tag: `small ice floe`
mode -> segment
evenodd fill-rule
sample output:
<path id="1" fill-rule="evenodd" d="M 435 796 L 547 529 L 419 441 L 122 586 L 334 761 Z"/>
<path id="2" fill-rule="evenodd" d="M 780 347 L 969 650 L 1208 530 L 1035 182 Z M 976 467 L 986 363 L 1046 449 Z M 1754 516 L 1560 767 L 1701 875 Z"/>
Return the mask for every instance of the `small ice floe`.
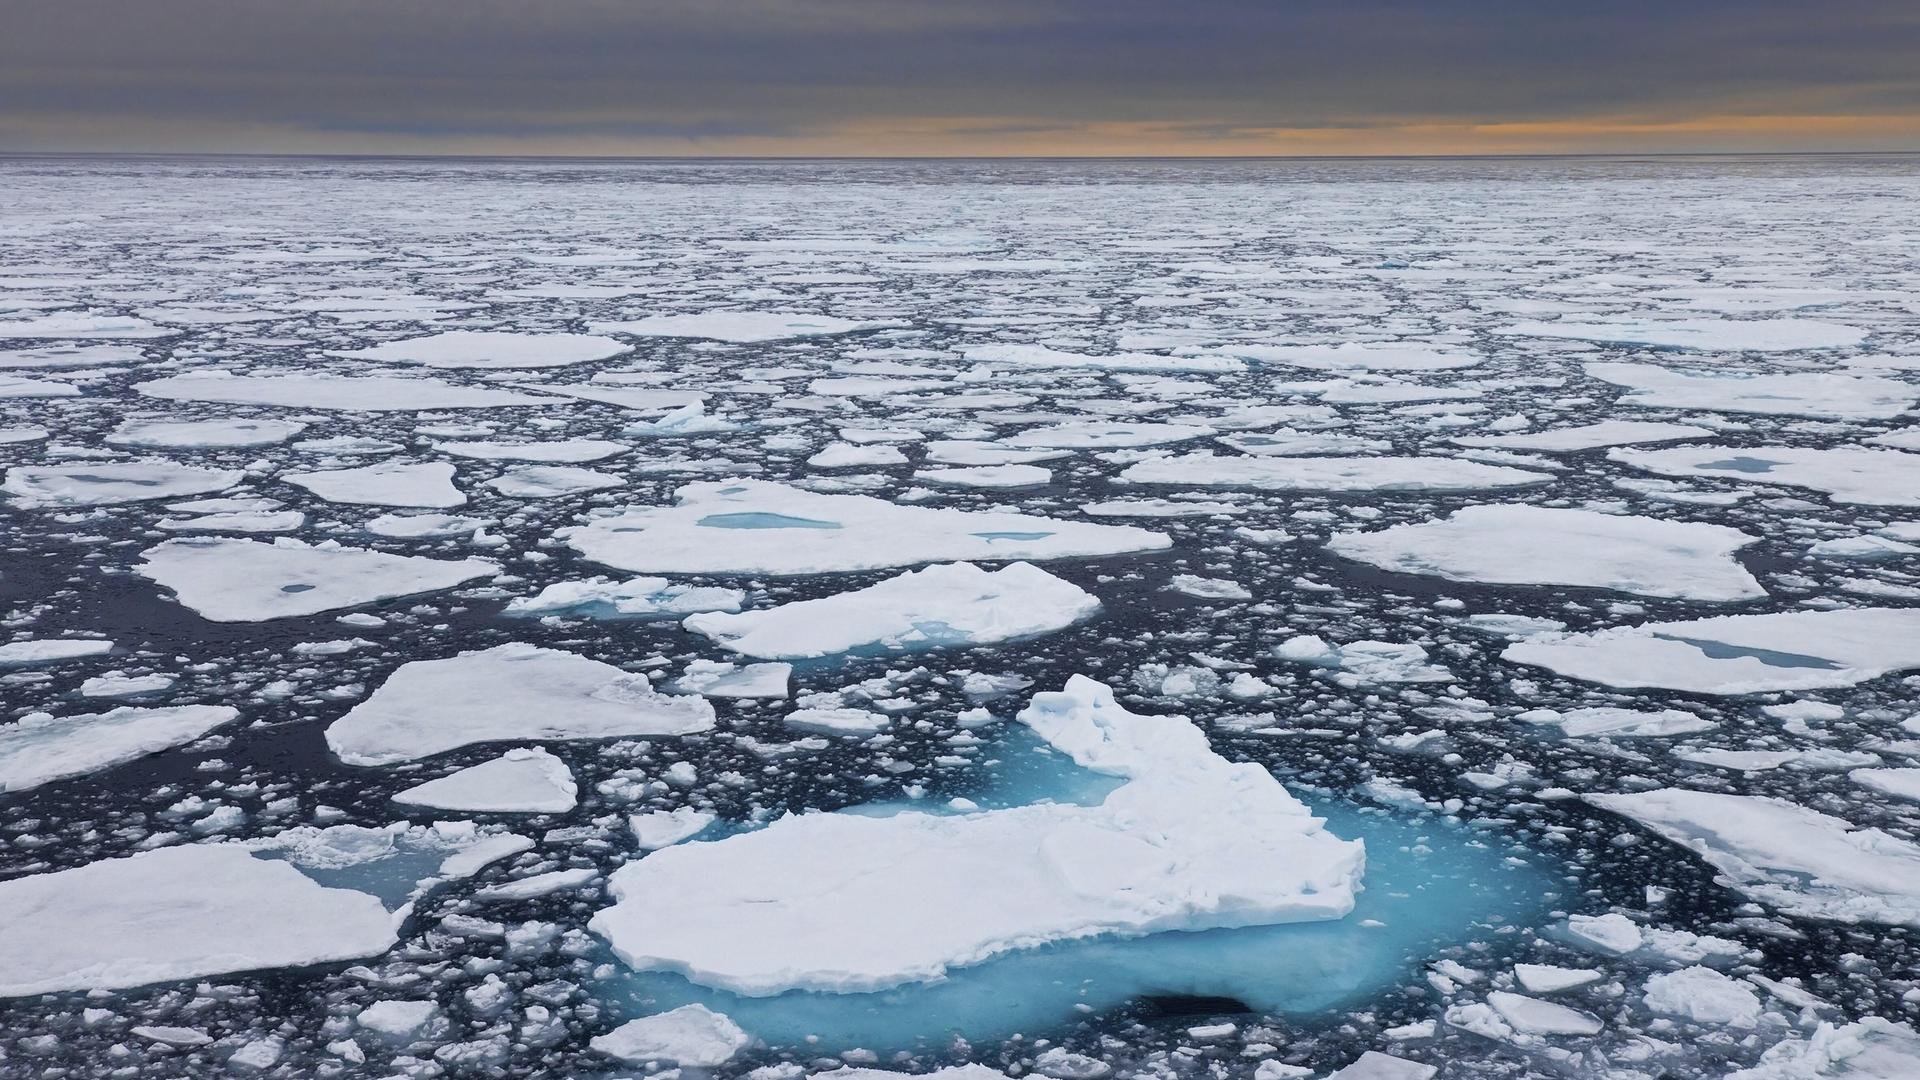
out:
<path id="1" fill-rule="evenodd" d="M 1652 687 L 1710 694 L 1743 694 L 1849 686 L 1920 665 L 1920 609 L 1866 608 L 1724 616 L 1690 621 L 1650 623 L 1583 633 L 1548 633 L 1512 643 L 1501 654 L 1504 660 L 1543 667 L 1565 676 L 1618 687 Z"/>
<path id="2" fill-rule="evenodd" d="M 577 787 L 567 764 L 541 748 L 532 747 L 511 749 L 499 757 L 414 786 L 393 796 L 393 801 L 404 805 L 459 812 L 510 813 L 565 813 L 577 804 Z"/>
<path id="3" fill-rule="evenodd" d="M 517 498 L 552 498 L 622 487 L 628 482 L 624 478 L 613 474 L 578 467 L 545 465 L 524 465 L 511 468 L 499 476 L 484 482 L 486 486 L 504 495 Z"/>
<path id="4" fill-rule="evenodd" d="M 282 420 L 219 419 L 215 420 L 124 420 L 104 438 L 109 444 L 147 448 L 214 449 L 266 446 L 284 442 L 306 429 L 306 423 Z"/>
<path id="5" fill-rule="evenodd" d="M 713 728 L 714 708 L 702 697 L 666 695 L 656 692 L 645 677 L 575 654 L 517 642 L 443 659 L 410 662 L 401 666 L 366 700 L 328 727 L 325 740 L 341 761 L 356 765 L 389 765 L 427 757 L 470 744 L 510 740 L 537 741 L 691 734 Z"/>
<path id="6" fill-rule="evenodd" d="M 1439 521 L 1395 526 L 1378 532 L 1337 533 L 1325 545 L 1336 555 L 1399 572 L 1436 575 L 1450 580 L 1512 584 L 1558 584 L 1705 601 L 1740 601 L 1766 596 L 1760 584 L 1732 555 L 1760 539 L 1726 526 L 1516 504 L 1466 507 Z"/>
<path id="7" fill-rule="evenodd" d="M 1686 711 L 1673 709 L 1650 711 L 1604 708 L 1582 708 L 1559 711 L 1547 709 L 1531 710 L 1517 714 L 1515 719 L 1525 723 L 1557 726 L 1564 735 L 1571 737 L 1670 737 L 1716 729 L 1718 724 Z"/>
<path id="8" fill-rule="evenodd" d="M 1162 423 L 1113 421 L 1078 421 L 1026 429 L 1003 440 L 1005 445 L 1016 448 L 1045 449 L 1131 448 L 1164 445 L 1213 435 L 1215 430 L 1204 426 Z"/>
<path id="9" fill-rule="evenodd" d="M 311 614 L 443 589 L 500 572 L 498 564 L 482 559 L 446 560 L 343 547 L 330 543 L 311 545 L 285 537 L 269 542 L 229 538 L 197 537 L 168 540 L 142 551 L 138 572 L 174 593 L 177 601 L 206 618 L 218 622 L 258 621 Z"/>
<path id="10" fill-rule="evenodd" d="M 1427 649 L 1417 644 L 1364 640 L 1336 646 L 1315 635 L 1299 635 L 1287 639 L 1273 650 L 1278 658 L 1334 671 L 1336 680 L 1348 684 L 1450 682 L 1454 677 L 1445 666 L 1429 663 Z"/>
<path id="11" fill-rule="evenodd" d="M 239 483 L 245 477 L 241 471 L 206 468 L 158 460 L 148 461 L 82 463 L 41 466 L 15 466 L 8 469 L 0 488 L 18 505 L 29 508 L 44 508 L 104 505 L 195 495 L 225 490 Z"/>
<path id="12" fill-rule="evenodd" d="M 409 462 L 388 461 L 359 467 L 311 472 L 290 472 L 282 475 L 281 480 L 306 489 L 321 498 L 333 503 L 439 509 L 457 507 L 467 503 L 467 496 L 452 483 L 456 467 L 446 462 Z"/>
<path id="13" fill-rule="evenodd" d="M 115 646 L 111 640 L 72 638 L 50 639 L 21 640 L 0 644 L 0 668 L 17 667 L 38 667 L 69 660 L 102 655 L 112 652 Z"/>
<path id="14" fill-rule="evenodd" d="M 373 361 L 416 364 L 428 368 L 524 369 L 554 367 L 605 360 L 629 351 L 630 346 L 610 338 L 570 333 L 529 333 L 456 330 L 389 342 L 355 350 L 333 351 L 329 355 Z"/>
<path id="15" fill-rule="evenodd" d="M 1694 425 L 1668 422 L 1607 420 L 1574 427 L 1498 435 L 1477 435 L 1457 437 L 1449 441 L 1462 446 L 1540 452 L 1573 452 L 1606 447 L 1671 441 L 1689 438 L 1712 437 L 1712 430 Z"/>
<path id="16" fill-rule="evenodd" d="M 1839 324 L 1794 318 L 1739 319 L 1681 319 L 1620 316 L 1594 321 L 1529 321 L 1515 324 L 1495 331 L 1504 335 L 1571 339 L 1659 348 L 1735 352 L 1777 352 L 1842 349 L 1857 346 L 1867 338 L 1867 331 Z"/>
<path id="17" fill-rule="evenodd" d="M 640 1064 L 670 1064 L 695 1069 L 711 1069 L 727 1064 L 751 1043 L 751 1038 L 727 1017 L 698 1004 L 690 1004 L 665 1012 L 632 1020 L 590 1041 L 593 1050 L 626 1062 Z"/>
<path id="18" fill-rule="evenodd" d="M 1920 506 L 1920 454 L 1856 446 L 1735 448 L 1722 446 L 1690 446 L 1649 450 L 1618 449 L 1607 456 L 1635 468 L 1667 476 L 1717 478 L 1755 484 L 1776 484 L 1814 489 L 1828 493 L 1836 502 L 1880 506 Z"/>
<path id="19" fill-rule="evenodd" d="M 519 442 L 478 440 L 437 442 L 432 445 L 436 451 L 458 457 L 492 461 L 513 461 L 546 464 L 578 464 L 600 460 L 626 453 L 632 448 L 629 444 L 602 439 L 572 439 L 568 440 Z"/>
<path id="20" fill-rule="evenodd" d="M 1352 491 L 1441 491 L 1515 487 L 1552 482 L 1551 474 L 1442 457 L 1278 457 L 1226 456 L 1200 452 L 1144 460 L 1130 465 L 1118 475 L 1123 483 L 1168 484 L 1198 487 L 1241 487 L 1259 490 Z"/>
<path id="21" fill-rule="evenodd" d="M 222 372 L 191 372 L 136 384 L 133 389 L 148 396 L 168 400 L 275 406 L 288 408 L 375 412 L 502 407 L 558 404 L 557 399 L 486 387 L 456 385 L 432 379 L 389 376 L 334 376 L 288 371 L 274 374 L 238 375 Z"/>
<path id="22" fill-rule="evenodd" d="M 239 711 L 227 706 L 188 705 L 158 708 L 120 707 L 105 712 L 58 716 L 45 713 L 31 713 L 0 727 L 0 792 L 21 792 L 55 781 L 91 774 L 190 742 L 238 718 Z"/>
<path id="23" fill-rule="evenodd" d="M 1850 822 L 1775 798 L 1673 788 L 1640 792 L 1586 795 L 1587 802 L 1641 823 L 1662 837 L 1703 859 L 1748 897 L 1794 915 L 1845 922 L 1868 922 L 1920 926 L 1920 847 L 1872 828 L 1856 828 Z"/>
<path id="24" fill-rule="evenodd" d="M 875 569 L 940 561 L 1038 559 L 1105 555 L 1166 549 L 1172 541 L 1164 534 L 1127 526 L 1078 523 L 1007 511 L 973 511 L 900 505 L 864 495 L 814 493 L 767 481 L 735 480 L 689 484 L 679 489 L 674 506 L 631 508 L 558 532 L 568 544 L 591 560 L 633 571 L 793 575 Z"/>
<path id="25" fill-rule="evenodd" d="M 734 343 L 752 343 L 809 337 L 838 335 L 872 330 L 904 328 L 907 324 L 888 320 L 857 320 L 804 313 L 772 312 L 709 311 L 692 314 L 654 316 L 633 320 L 594 322 L 587 327 L 596 334 L 618 334 L 640 337 L 696 338 Z"/>
<path id="26" fill-rule="evenodd" d="M 1910 1026 L 1878 1017 L 1870 1017 L 1841 1026 L 1822 1021 L 1808 1036 L 1785 1039 L 1771 1047 L 1754 1067 L 1729 1074 L 1726 1080 L 1897 1080 L 1920 1075 L 1920 1035 Z"/>
<path id="27" fill-rule="evenodd" d="M 492 519 L 468 516 L 430 513 L 420 514 L 402 514 L 388 513 L 369 519 L 364 526 L 368 533 L 379 536 L 400 539 L 433 539 L 457 536 L 471 536 L 478 531 L 498 524 Z"/>
<path id="28" fill-rule="evenodd" d="M 1455 347 L 1411 341 L 1387 341 L 1305 345 L 1229 345 L 1209 352 L 1260 362 L 1321 371 L 1342 372 L 1389 371 L 1398 372 L 1424 372 L 1454 370 L 1476 366 L 1484 361 L 1479 354 Z"/>
<path id="29" fill-rule="evenodd" d="M 1035 465 L 1010 464 L 1000 465 L 919 470 L 914 479 L 929 483 L 970 488 L 1001 489 L 1042 486 L 1052 482 L 1051 470 Z"/>
<path id="30" fill-rule="evenodd" d="M 542 589 L 536 596 L 511 599 L 501 613 L 513 617 L 543 617 L 551 615 L 578 615 L 592 617 L 626 617 L 673 616 L 712 611 L 737 611 L 746 600 L 743 590 L 722 587 L 675 584 L 663 577 L 643 576 L 621 581 L 604 578 L 557 582 Z"/>
<path id="31" fill-rule="evenodd" d="M 753 663 L 742 665 L 726 662 L 703 660 L 694 660 L 689 662 L 682 675 L 671 684 L 673 690 L 684 693 L 697 693 L 708 697 L 773 699 L 784 700 L 789 696 L 792 665 L 784 662 Z"/>
<path id="32" fill-rule="evenodd" d="M 672 811 L 654 811 L 629 816 L 628 822 L 637 846 L 644 851 L 652 851 L 671 846 L 700 834 L 717 820 L 717 815 L 687 807 L 683 807 Z"/>
<path id="33" fill-rule="evenodd" d="M 798 730 L 829 735 L 864 735 L 884 731 L 892 722 L 887 714 L 866 709 L 844 707 L 815 707 L 796 709 L 783 718 L 784 724 Z"/>
<path id="34" fill-rule="evenodd" d="M 766 659 L 798 659 L 825 656 L 858 649 L 980 645 L 1047 634 L 1094 615 L 1100 608 L 1098 599 L 1077 586 L 1028 563 L 1014 563 L 993 572 L 965 562 L 913 570 L 860 590 L 748 612 L 697 614 L 686 619 L 683 625 L 740 654 Z"/>
<path id="35" fill-rule="evenodd" d="M 109 340 L 132 340 L 162 338 L 180 334 L 179 330 L 155 325 L 147 320 L 131 316 L 72 311 L 64 311 L 21 320 L 0 321 L 0 339 L 17 338 Z"/>
<path id="36" fill-rule="evenodd" d="M 1225 356 L 1173 356 L 1140 352 L 1093 354 L 1062 351 L 1035 344 L 986 344 L 966 347 L 962 352 L 969 362 L 987 366 L 1011 368 L 1058 368 L 1140 372 L 1234 373 L 1245 370 L 1246 364 L 1242 360 Z"/>
<path id="37" fill-rule="evenodd" d="M 954 813 L 822 813 L 785 817 L 759 830 L 656 852 L 616 870 L 608 885 L 616 901 L 590 924 L 632 968 L 680 971 L 697 983 L 755 996 L 797 989 L 856 993 L 941 978 L 948 970 L 1051 941 L 1338 918 L 1351 910 L 1361 870 L 1361 846 L 1334 837 L 1264 769 L 1216 756 L 1201 731 L 1184 718 L 1129 714 L 1099 682 L 1075 676 L 1062 693 L 1038 694 L 1019 719 L 1075 763 L 1124 781 L 1096 806 L 1051 803 Z"/>

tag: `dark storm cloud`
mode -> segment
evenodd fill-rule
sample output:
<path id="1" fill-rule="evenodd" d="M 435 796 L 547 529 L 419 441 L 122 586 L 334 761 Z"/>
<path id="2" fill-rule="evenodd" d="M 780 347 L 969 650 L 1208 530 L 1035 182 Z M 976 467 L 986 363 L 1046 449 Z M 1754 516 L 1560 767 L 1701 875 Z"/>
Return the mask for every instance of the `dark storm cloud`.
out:
<path id="1" fill-rule="evenodd" d="M 1186 139 L 1233 139 L 1261 129 L 1359 129 L 1425 124 L 1571 124 L 1627 116 L 1654 122 L 1700 117 L 1913 117 L 1920 112 L 1920 7 L 1909 0 L 1558 3 L 1481 0 L 906 0 L 734 0 L 635 2 L 593 0 L 13 0 L 0 41 L 0 146 L 104 145 L 276 141 L 266 149 L 295 149 L 302 135 L 360 134 L 385 140 L 612 138 L 647 146 L 789 139 L 801 150 L 809 140 L 896 123 L 975 141 L 1105 125 L 1147 125 Z"/>

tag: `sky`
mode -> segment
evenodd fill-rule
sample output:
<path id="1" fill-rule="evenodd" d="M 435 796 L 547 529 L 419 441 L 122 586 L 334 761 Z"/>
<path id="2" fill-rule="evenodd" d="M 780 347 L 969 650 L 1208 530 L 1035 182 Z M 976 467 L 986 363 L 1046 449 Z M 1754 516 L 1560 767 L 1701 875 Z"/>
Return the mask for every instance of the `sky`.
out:
<path id="1" fill-rule="evenodd" d="M 6 0 L 0 7 L 0 151 L 749 156 L 1315 155 L 1844 151 L 1920 150 L 1920 0 L 485 0 Z"/>

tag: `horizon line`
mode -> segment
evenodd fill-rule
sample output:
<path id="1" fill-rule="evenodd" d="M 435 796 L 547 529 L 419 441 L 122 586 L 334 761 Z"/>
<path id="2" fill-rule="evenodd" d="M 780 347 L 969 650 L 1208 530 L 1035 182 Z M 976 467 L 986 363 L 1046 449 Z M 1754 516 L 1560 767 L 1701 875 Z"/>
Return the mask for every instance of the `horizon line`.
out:
<path id="1" fill-rule="evenodd" d="M 1495 152 L 1460 154 L 1382 153 L 1378 154 L 1036 154 L 930 154 L 862 155 L 776 154 L 760 155 L 638 154 L 492 154 L 419 152 L 415 153 L 368 153 L 264 151 L 0 150 L 0 159 L 117 158 L 173 159 L 239 158 L 260 159 L 432 161 L 441 160 L 664 162 L 1083 162 L 1155 161 L 1160 162 L 1261 161 L 1435 161 L 1675 158 L 1863 157 L 1920 156 L 1920 148 L 1910 149 L 1792 150 L 1677 150 L 1557 152 Z"/>

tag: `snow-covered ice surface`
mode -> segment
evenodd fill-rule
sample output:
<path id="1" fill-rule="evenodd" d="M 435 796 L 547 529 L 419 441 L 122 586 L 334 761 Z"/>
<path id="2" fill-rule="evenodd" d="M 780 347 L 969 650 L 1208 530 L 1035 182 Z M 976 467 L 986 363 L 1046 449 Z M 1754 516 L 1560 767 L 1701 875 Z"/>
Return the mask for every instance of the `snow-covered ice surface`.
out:
<path id="1" fill-rule="evenodd" d="M 0 1075 L 155 1077 L 673 1076 L 1106 1080 L 1896 1078 L 1920 1076 L 1920 708 L 1920 181 L 1906 158 L 1335 162 L 584 162 L 0 158 Z M 1085 731 L 1159 733 L 1151 754 L 1113 757 Z"/>

